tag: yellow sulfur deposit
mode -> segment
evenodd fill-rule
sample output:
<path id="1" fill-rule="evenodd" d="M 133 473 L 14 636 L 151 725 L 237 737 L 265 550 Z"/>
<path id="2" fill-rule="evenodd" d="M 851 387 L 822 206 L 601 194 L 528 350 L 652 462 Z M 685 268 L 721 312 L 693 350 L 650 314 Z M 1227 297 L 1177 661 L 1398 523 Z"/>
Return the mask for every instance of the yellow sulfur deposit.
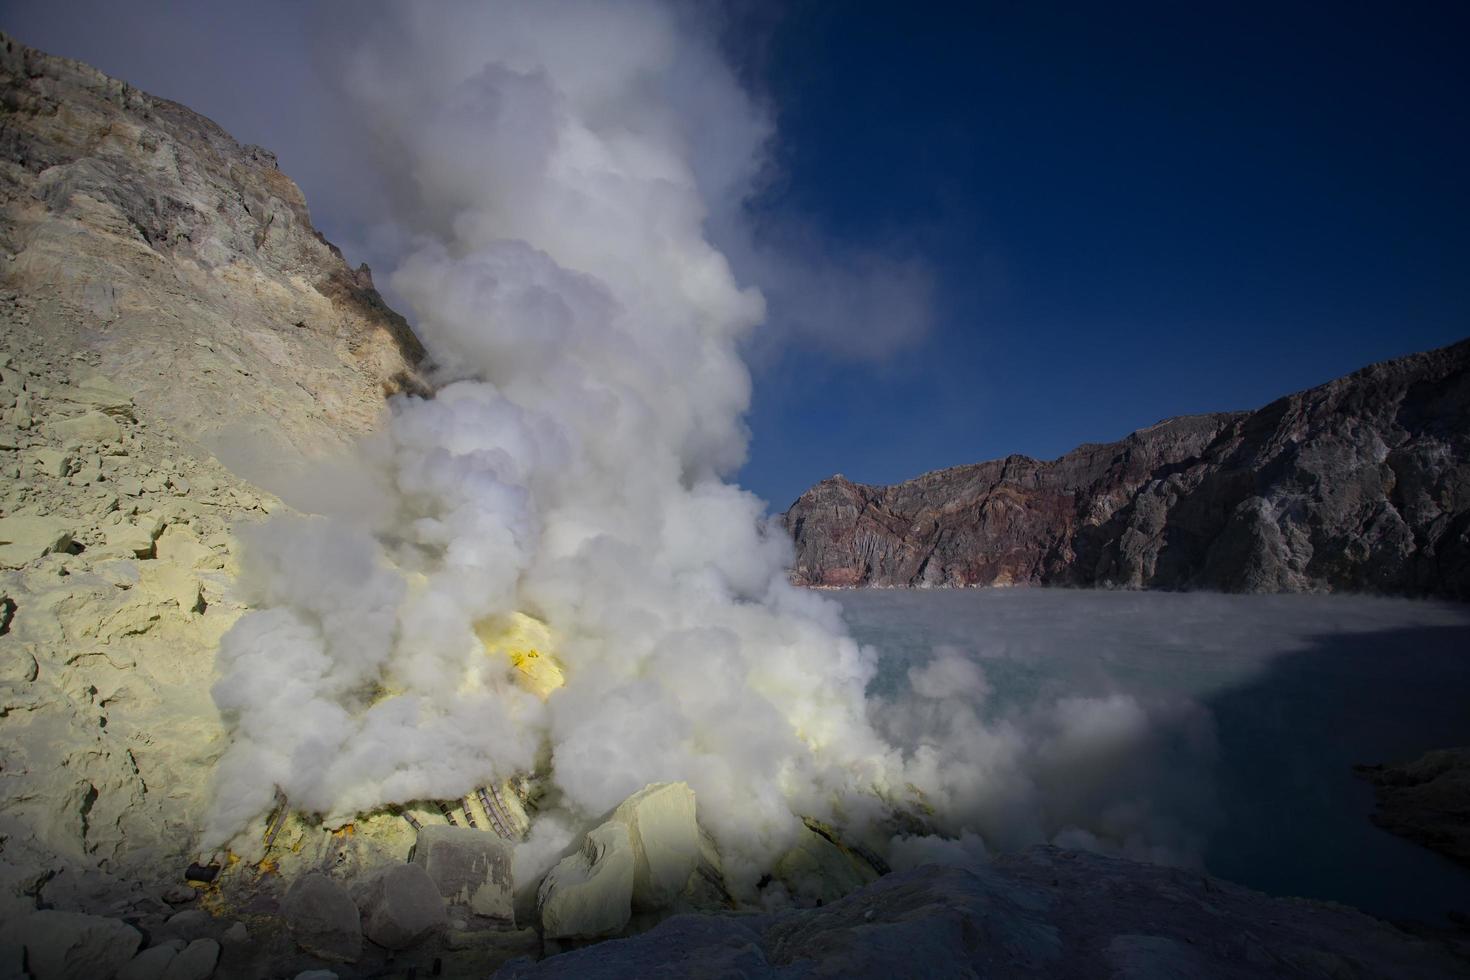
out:
<path id="1" fill-rule="evenodd" d="M 525 689 L 544 699 L 553 691 L 565 685 L 565 676 L 562 667 L 552 655 L 553 639 L 550 628 L 541 620 L 516 611 L 509 616 L 484 620 L 476 624 L 475 631 L 489 656 L 505 655 L 517 672 L 517 678 Z"/>

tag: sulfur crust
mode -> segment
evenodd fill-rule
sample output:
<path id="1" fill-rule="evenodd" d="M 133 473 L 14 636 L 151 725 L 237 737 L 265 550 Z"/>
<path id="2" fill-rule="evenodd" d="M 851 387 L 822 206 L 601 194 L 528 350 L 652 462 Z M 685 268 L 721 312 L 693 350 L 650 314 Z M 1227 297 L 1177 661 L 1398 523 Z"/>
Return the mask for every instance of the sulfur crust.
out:
<path id="1" fill-rule="evenodd" d="M 562 667 L 551 652 L 556 647 L 551 630 L 543 620 L 516 611 L 508 616 L 483 620 L 475 625 L 475 632 L 489 656 L 505 656 L 516 670 L 516 678 L 523 688 L 545 700 L 551 692 L 565 685 L 565 675 Z"/>

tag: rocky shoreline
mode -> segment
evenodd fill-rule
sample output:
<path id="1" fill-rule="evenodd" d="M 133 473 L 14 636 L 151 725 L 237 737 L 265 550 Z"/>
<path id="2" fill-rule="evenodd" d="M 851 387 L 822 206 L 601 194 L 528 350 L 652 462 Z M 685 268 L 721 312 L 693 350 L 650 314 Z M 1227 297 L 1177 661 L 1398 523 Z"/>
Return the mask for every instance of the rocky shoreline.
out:
<path id="1" fill-rule="evenodd" d="M 1356 773 L 1374 786 L 1378 806 L 1371 818 L 1377 826 L 1434 850 L 1462 864 L 1470 866 L 1470 748 L 1461 747 L 1431 751 L 1411 761 L 1393 765 L 1365 764 L 1354 767 Z"/>

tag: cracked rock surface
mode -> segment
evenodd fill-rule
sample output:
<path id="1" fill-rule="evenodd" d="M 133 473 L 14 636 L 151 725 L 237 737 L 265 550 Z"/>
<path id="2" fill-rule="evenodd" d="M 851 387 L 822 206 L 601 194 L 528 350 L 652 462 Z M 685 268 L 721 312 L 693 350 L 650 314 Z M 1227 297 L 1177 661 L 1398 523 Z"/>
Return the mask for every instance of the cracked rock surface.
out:
<path id="1" fill-rule="evenodd" d="M 888 487 L 859 484 L 836 475 L 807 490 L 782 517 L 797 546 L 793 580 L 812 586 L 976 586 L 1034 584 L 1261 592 L 1355 591 L 1470 599 L 1470 341 L 1375 365 L 1252 411 L 1171 418 L 1112 443 L 1084 445 L 1049 463 L 1021 456 L 940 470 Z"/>

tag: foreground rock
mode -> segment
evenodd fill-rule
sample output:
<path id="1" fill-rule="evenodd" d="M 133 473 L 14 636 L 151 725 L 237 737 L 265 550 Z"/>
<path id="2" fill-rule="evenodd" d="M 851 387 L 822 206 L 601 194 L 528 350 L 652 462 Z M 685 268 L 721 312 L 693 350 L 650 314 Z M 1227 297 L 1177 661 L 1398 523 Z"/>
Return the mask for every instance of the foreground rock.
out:
<path id="1" fill-rule="evenodd" d="M 489 832 L 459 827 L 432 825 L 425 827 L 419 832 L 413 855 L 414 862 L 423 868 L 445 902 L 466 909 L 471 915 L 509 922 L 514 920 L 514 885 L 511 849 L 497 836 Z"/>
<path id="2" fill-rule="evenodd" d="M 554 939 L 572 938 L 583 939 L 617 935 L 628 925 L 631 917 L 636 858 L 628 827 L 621 822 L 609 821 L 586 834 L 579 850 L 558 863 L 543 880 L 538 895 L 538 903 L 544 935 Z"/>
<path id="3" fill-rule="evenodd" d="M 1350 590 L 1470 599 L 1470 340 L 1453 346 L 1382 363 L 1254 411 L 1173 418 L 1107 445 L 1087 444 L 1049 463 L 1020 456 L 933 472 L 891 487 L 867 486 L 834 476 L 805 492 L 782 518 L 797 550 L 792 579 L 813 586 L 973 586 L 1027 584 L 1209 589 L 1250 592 Z"/>
<path id="4" fill-rule="evenodd" d="M 94 916 L 49 910 L 36 912 L 12 920 L 0 928 L 0 946 L 23 947 L 27 972 L 35 980 L 104 980 L 112 977 L 132 959 L 142 940 L 141 933 L 121 921 Z"/>
<path id="5" fill-rule="evenodd" d="M 1411 762 L 1395 765 L 1365 765 L 1354 767 L 1357 773 L 1374 785 L 1378 805 L 1371 819 L 1376 825 L 1444 854 L 1463 864 L 1470 865 L 1470 747 L 1431 751 Z"/>
<path id="6" fill-rule="evenodd" d="M 832 905 L 807 911 L 755 916 L 677 916 L 642 935 L 552 957 L 536 964 L 520 960 L 496 974 L 502 978 L 605 980 L 650 976 L 791 977 L 1059 977 L 1262 977 L 1447 978 L 1464 976 L 1470 964 L 1441 948 L 1349 909 L 1299 900 L 1275 899 L 1195 873 L 1043 847 L 979 871 L 930 866 L 886 877 Z"/>
<path id="7" fill-rule="evenodd" d="M 446 929 L 447 921 L 444 901 L 428 872 L 420 864 L 405 864 L 388 867 L 369 884 L 366 897 L 360 904 L 363 915 L 363 930 L 367 938 L 386 949 L 401 950 L 414 946 L 433 934 Z"/>
<path id="8" fill-rule="evenodd" d="M 578 850 L 561 860 L 539 885 L 538 904 L 544 935 L 549 939 L 583 939 L 618 935 L 633 922 L 644 927 L 675 911 L 722 909 L 728 905 L 718 853 L 698 823 L 695 793 L 685 782 L 651 784 L 621 803 L 602 824 L 586 834 Z"/>
<path id="9" fill-rule="evenodd" d="M 358 909 L 345 888 L 324 875 L 313 872 L 292 883 L 280 910 L 297 944 L 306 952 L 328 961 L 353 962 L 360 957 L 362 950 L 362 927 Z"/>

